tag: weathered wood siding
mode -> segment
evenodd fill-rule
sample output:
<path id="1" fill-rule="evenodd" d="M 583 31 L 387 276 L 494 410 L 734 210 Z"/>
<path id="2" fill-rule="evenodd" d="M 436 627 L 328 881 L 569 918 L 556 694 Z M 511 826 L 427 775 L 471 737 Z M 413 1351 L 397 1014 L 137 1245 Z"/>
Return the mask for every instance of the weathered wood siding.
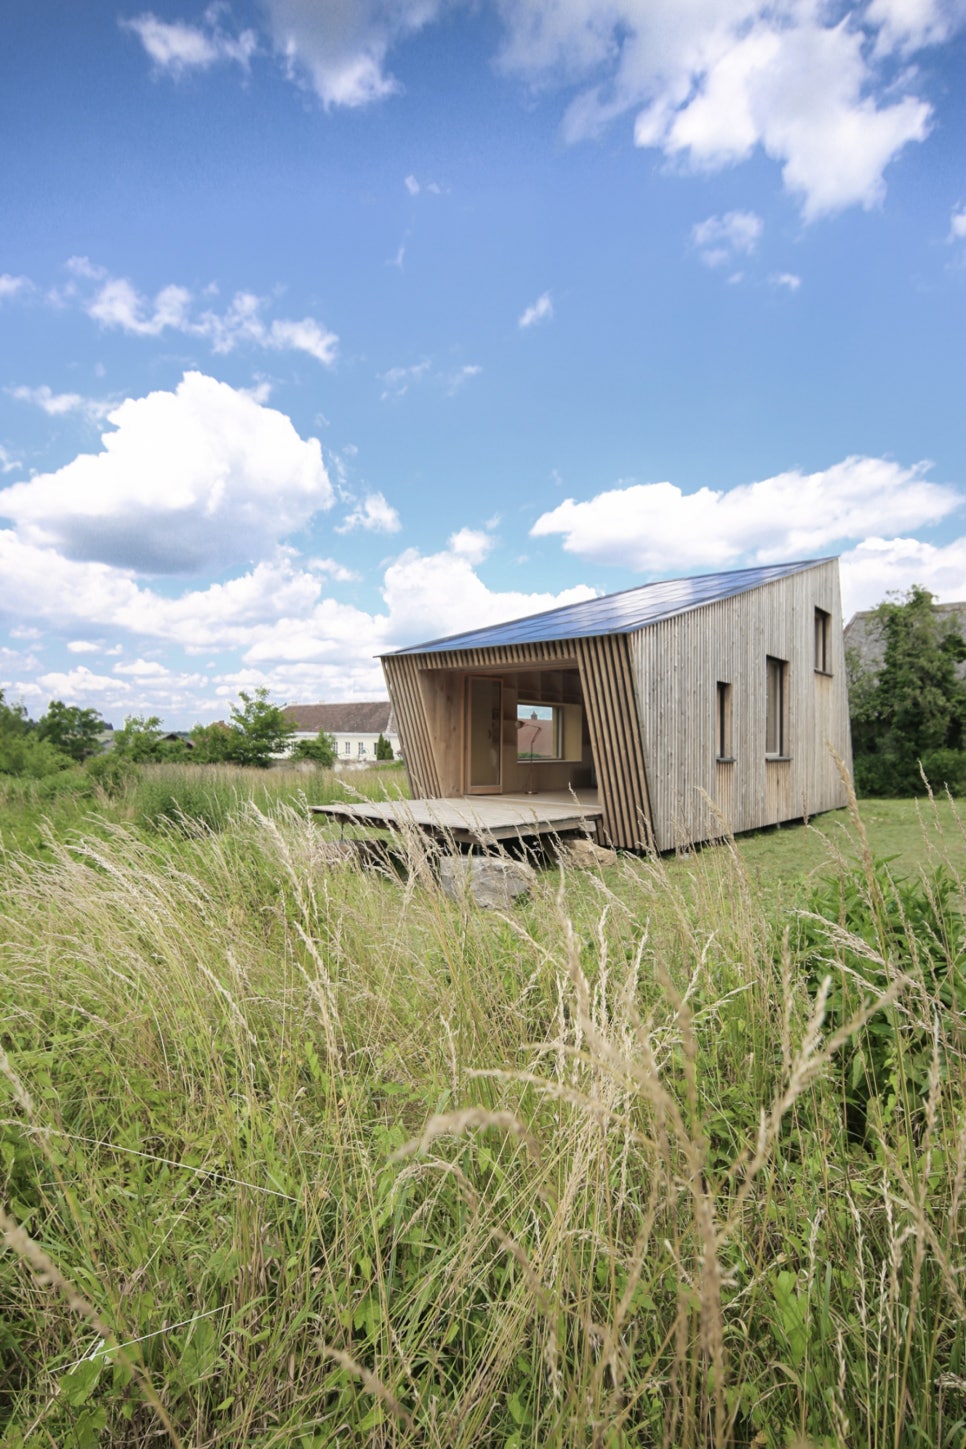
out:
<path id="1" fill-rule="evenodd" d="M 852 769 L 838 568 L 834 561 L 649 626 L 629 637 L 646 764 L 655 844 L 659 851 L 722 835 L 725 828 L 738 832 L 843 806 L 847 794 L 831 751 Z M 766 656 L 786 661 L 786 760 L 765 760 Z M 717 762 L 717 682 L 731 684 L 731 763 Z M 821 674 L 815 670 L 814 636 L 816 607 L 828 613 L 829 671 Z"/>

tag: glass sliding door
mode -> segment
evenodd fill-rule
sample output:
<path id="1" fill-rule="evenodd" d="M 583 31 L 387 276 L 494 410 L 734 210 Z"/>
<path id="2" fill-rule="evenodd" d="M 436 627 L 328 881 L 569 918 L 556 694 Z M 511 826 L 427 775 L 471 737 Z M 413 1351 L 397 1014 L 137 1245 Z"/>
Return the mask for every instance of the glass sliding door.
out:
<path id="1" fill-rule="evenodd" d="M 466 776 L 468 793 L 500 793 L 502 786 L 503 687 L 501 679 L 483 676 L 469 677 L 466 684 Z"/>

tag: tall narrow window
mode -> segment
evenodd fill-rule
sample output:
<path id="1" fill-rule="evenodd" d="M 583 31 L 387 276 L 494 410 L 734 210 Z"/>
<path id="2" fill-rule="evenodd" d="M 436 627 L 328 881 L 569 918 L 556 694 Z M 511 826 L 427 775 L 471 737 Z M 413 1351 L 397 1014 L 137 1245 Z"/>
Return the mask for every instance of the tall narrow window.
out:
<path id="1" fill-rule="evenodd" d="M 786 697 L 787 662 L 771 656 L 766 656 L 766 758 L 782 758 L 787 754 Z"/>
<path id="2" fill-rule="evenodd" d="M 731 713 L 731 683 L 718 681 L 716 688 L 716 757 L 718 761 L 727 761 L 733 759 Z"/>
<path id="3" fill-rule="evenodd" d="M 815 608 L 814 615 L 814 669 L 819 672 L 826 673 L 831 672 L 830 635 L 830 629 L 831 617 L 829 613 L 819 608 Z"/>

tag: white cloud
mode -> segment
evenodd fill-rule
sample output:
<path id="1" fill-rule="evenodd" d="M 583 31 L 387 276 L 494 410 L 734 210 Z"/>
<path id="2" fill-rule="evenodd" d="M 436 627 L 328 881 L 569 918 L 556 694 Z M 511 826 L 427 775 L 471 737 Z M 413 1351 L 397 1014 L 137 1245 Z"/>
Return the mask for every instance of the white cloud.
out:
<path id="1" fill-rule="evenodd" d="M 796 274 L 784 272 L 773 274 L 768 278 L 771 285 L 784 288 L 794 293 L 799 290 L 801 283 L 801 277 Z"/>
<path id="2" fill-rule="evenodd" d="M 131 687 L 113 677 L 95 674 L 85 666 L 81 665 L 67 672 L 52 672 L 40 675 L 37 682 L 52 697 L 81 703 L 102 696 L 106 690 L 110 696 L 128 692 Z"/>
<path id="3" fill-rule="evenodd" d="M 360 107 L 388 97 L 401 88 L 385 67 L 389 49 L 433 20 L 441 7 L 440 0 L 340 0 L 336 3 L 319 4 L 316 0 L 264 0 L 274 44 L 291 78 L 308 83 L 325 106 Z"/>
<path id="4" fill-rule="evenodd" d="M 0 530 L 0 615 L 14 619 L 30 618 L 56 629 L 120 631 L 149 645 L 132 663 L 120 662 L 113 676 L 96 675 L 82 666 L 17 687 L 28 698 L 43 691 L 93 703 L 106 716 L 139 711 L 196 718 L 223 712 L 223 700 L 241 688 L 263 683 L 277 697 L 294 700 L 373 697 L 385 689 L 376 655 L 420 641 L 593 597 L 595 591 L 583 585 L 558 593 L 493 592 L 474 570 L 489 546 L 486 534 L 461 528 L 442 552 L 426 555 L 410 549 L 384 570 L 382 612 L 374 613 L 323 596 L 320 572 L 301 569 L 291 553 L 283 552 L 240 577 L 172 598 L 139 586 L 130 573 L 98 563 L 75 562 L 19 539 L 11 530 Z M 242 668 L 220 677 L 213 695 L 205 699 L 205 676 L 159 672 L 151 660 L 151 644 L 178 644 L 187 653 L 209 658 L 214 650 L 240 651 Z M 10 628 L 11 637 L 39 637 L 43 631 L 21 625 Z"/>
<path id="5" fill-rule="evenodd" d="M 430 363 L 425 360 L 417 364 L 393 367 L 379 376 L 384 388 L 381 394 L 382 400 L 404 397 L 413 384 L 421 382 L 430 372 Z"/>
<path id="6" fill-rule="evenodd" d="M 865 17 L 869 23 L 879 28 L 877 47 L 880 53 L 887 54 L 895 50 L 905 54 L 925 46 L 939 44 L 949 38 L 963 17 L 964 9 L 962 0 L 872 0 Z"/>
<path id="7" fill-rule="evenodd" d="M 6 298 L 12 297 L 32 286 L 29 279 L 24 276 L 17 276 L 2 272 L 0 276 L 0 301 Z"/>
<path id="8" fill-rule="evenodd" d="M 148 12 L 133 18 L 119 20 L 121 27 L 135 34 L 158 69 L 178 77 L 192 70 L 206 70 L 221 62 L 237 63 L 246 71 L 259 46 L 253 30 L 245 30 L 234 36 L 222 30 L 218 23 L 218 15 L 225 7 L 213 3 L 205 12 L 201 26 L 180 22 L 165 21 Z"/>
<path id="9" fill-rule="evenodd" d="M 505 67 L 543 82 L 586 85 L 568 108 L 563 130 L 569 140 L 595 135 L 621 115 L 635 113 L 635 141 L 700 170 L 715 170 L 748 159 L 758 147 L 781 164 L 785 187 L 800 198 L 807 220 L 850 205 L 875 206 L 884 194 L 883 172 L 907 144 L 924 140 L 930 126 L 931 106 L 911 93 L 916 74 L 908 69 L 899 77 L 880 63 L 898 49 L 937 43 L 941 29 L 932 23 L 900 25 L 901 11 L 911 16 L 917 0 L 886 0 L 842 18 L 841 8 L 807 0 L 651 0 L 529 0 L 525 5 L 501 0 L 507 31 L 502 58 Z M 947 34 L 963 20 L 962 5 L 948 8 Z M 939 11 L 929 0 L 917 1 L 922 15 Z"/>
<path id="10" fill-rule="evenodd" d="M 483 370 L 479 364 L 468 364 L 455 369 L 435 369 L 427 358 L 415 364 L 394 367 L 379 375 L 379 380 L 382 384 L 381 400 L 397 400 L 405 396 L 413 387 L 427 383 L 441 389 L 449 396 L 455 395 L 467 381 L 481 374 Z"/>
<path id="11" fill-rule="evenodd" d="M 691 232 L 691 241 L 705 265 L 714 268 L 734 263 L 738 256 L 748 256 L 756 251 L 763 229 L 763 222 L 760 216 L 752 212 L 736 210 L 720 215 L 713 215 L 694 225 Z"/>
<path id="12" fill-rule="evenodd" d="M 966 204 L 954 210 L 951 215 L 950 222 L 950 240 L 966 240 Z"/>
<path id="13" fill-rule="evenodd" d="M 399 531 L 402 527 L 398 512 L 387 501 L 381 492 L 374 492 L 365 497 L 336 529 L 336 533 L 346 533 L 359 528 L 368 531 L 383 533 L 394 533 Z"/>
<path id="14" fill-rule="evenodd" d="M 414 175 L 410 174 L 405 177 L 404 184 L 410 196 L 415 196 L 419 194 L 421 189 L 418 179 Z"/>
<path id="15" fill-rule="evenodd" d="M 494 541 L 490 535 L 482 530 L 465 527 L 452 534 L 448 541 L 448 548 L 453 555 L 466 559 L 469 564 L 476 566 L 483 562 L 492 549 Z"/>
<path id="16" fill-rule="evenodd" d="M 305 567 L 321 576 L 330 578 L 335 582 L 346 583 L 359 581 L 360 575 L 336 560 L 329 558 L 313 558 L 305 561 Z"/>
<path id="17" fill-rule="evenodd" d="M 415 550 L 407 550 L 386 570 L 382 592 L 389 614 L 385 631 L 389 648 L 402 647 L 473 628 L 481 627 L 593 597 L 595 591 L 585 586 L 578 586 L 558 593 L 492 592 L 475 572 L 470 555 L 450 549 L 436 554 L 423 556 Z"/>
<path id="18" fill-rule="evenodd" d="M 80 412 L 93 420 L 105 419 L 115 404 L 106 401 L 87 398 L 75 393 L 54 393 L 48 385 L 44 384 L 37 387 L 19 386 L 8 388 L 7 392 L 15 399 L 38 407 L 49 416 L 63 416 L 73 412 Z"/>
<path id="19" fill-rule="evenodd" d="M 101 652 L 102 646 L 90 640 L 79 639 L 68 641 L 66 647 L 68 651 L 75 654 L 94 653 Z"/>
<path id="20" fill-rule="evenodd" d="M 167 329 L 207 340 L 215 353 L 226 354 L 245 343 L 274 351 L 301 350 L 327 366 L 334 364 L 338 348 L 338 337 L 314 318 L 264 320 L 265 299 L 248 292 L 238 292 L 222 314 L 209 307 L 198 312 L 191 291 L 175 283 L 161 288 L 153 299 L 137 290 L 128 279 L 107 276 L 102 269 L 92 266 L 86 258 L 72 258 L 69 264 L 75 278 L 99 282 L 96 292 L 81 301 L 86 313 L 105 328 L 118 329 L 134 336 L 158 337 Z"/>
<path id="21" fill-rule="evenodd" d="M 0 474 L 17 470 L 21 465 L 19 461 L 14 459 L 10 453 L 0 444 Z"/>
<path id="22" fill-rule="evenodd" d="M 14 520 L 24 541 L 41 548 L 54 547 L 71 559 L 95 561 L 150 573 L 182 573 L 221 567 L 271 555 L 279 540 L 303 527 L 315 512 L 331 508 L 334 498 L 317 439 L 302 440 L 286 416 L 207 376 L 188 372 L 174 393 L 158 392 L 126 401 L 109 414 L 114 430 L 103 434 L 101 453 L 81 455 L 55 473 L 39 475 L 0 492 L 0 515 Z"/>
<path id="23" fill-rule="evenodd" d="M 148 678 L 167 678 L 171 672 L 167 666 L 156 660 L 152 661 L 139 658 L 128 663 L 119 663 L 114 665 L 114 674 L 143 679 Z"/>
<path id="24" fill-rule="evenodd" d="M 467 364 L 452 372 L 443 375 L 441 380 L 448 395 L 452 396 L 463 387 L 466 382 L 482 374 L 483 369 L 481 365 L 475 364 Z"/>
<path id="25" fill-rule="evenodd" d="M 956 602 L 966 599 L 966 538 L 961 537 L 939 546 L 910 537 L 887 538 L 871 536 L 840 558 L 843 598 L 843 614 L 846 621 L 858 610 L 873 608 L 892 592 L 905 592 L 915 583 L 927 588 L 942 602 Z"/>
<path id="26" fill-rule="evenodd" d="M 813 557 L 833 550 L 837 544 L 888 529 L 901 530 L 939 521 L 956 511 L 963 501 L 953 488 L 926 481 L 924 463 L 907 469 L 885 458 L 852 457 L 812 475 L 793 471 L 723 492 L 704 487 L 688 495 L 668 482 L 614 488 L 582 503 L 569 499 L 537 519 L 530 533 L 536 537 L 562 535 L 564 550 L 593 561 L 660 573 L 699 567 L 726 568 L 747 557 L 762 562 Z"/>
<path id="27" fill-rule="evenodd" d="M 536 324 L 553 319 L 553 306 L 550 292 L 543 292 L 534 303 L 527 307 L 518 319 L 518 326 L 522 329 L 528 328 Z"/>

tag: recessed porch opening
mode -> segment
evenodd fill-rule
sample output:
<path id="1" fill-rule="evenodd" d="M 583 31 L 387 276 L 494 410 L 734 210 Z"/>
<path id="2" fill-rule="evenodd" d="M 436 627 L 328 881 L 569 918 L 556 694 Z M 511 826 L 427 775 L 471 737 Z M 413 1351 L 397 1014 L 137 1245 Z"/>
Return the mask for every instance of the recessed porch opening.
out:
<path id="1" fill-rule="evenodd" d="M 435 734 L 437 760 L 446 795 L 555 795 L 563 801 L 577 791 L 584 800 L 596 801 L 596 771 L 577 662 L 509 667 L 475 671 L 426 670 L 419 678 L 431 717 L 450 720 L 450 727 Z"/>

